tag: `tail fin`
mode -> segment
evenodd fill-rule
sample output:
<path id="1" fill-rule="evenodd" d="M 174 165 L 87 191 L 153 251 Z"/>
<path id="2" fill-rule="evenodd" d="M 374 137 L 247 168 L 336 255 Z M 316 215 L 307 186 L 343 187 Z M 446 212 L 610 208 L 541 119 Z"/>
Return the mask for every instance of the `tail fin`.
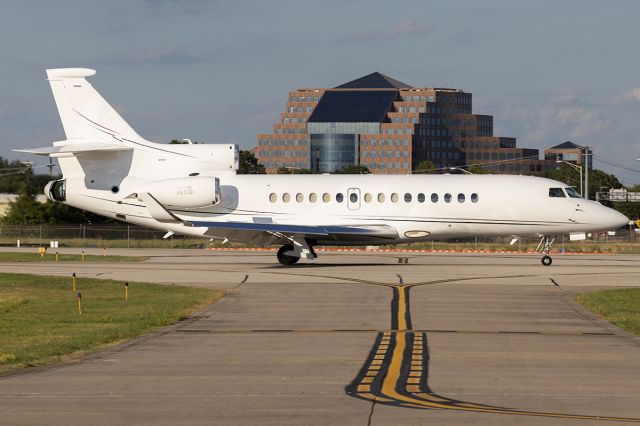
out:
<path id="1" fill-rule="evenodd" d="M 127 139 L 138 142 L 143 140 L 93 87 L 85 78 L 95 75 L 96 70 L 81 68 L 62 68 L 60 69 L 48 69 L 47 74 L 53 93 L 68 143 L 76 144 L 80 143 L 103 142 L 114 143 L 114 137 L 118 140 Z"/>

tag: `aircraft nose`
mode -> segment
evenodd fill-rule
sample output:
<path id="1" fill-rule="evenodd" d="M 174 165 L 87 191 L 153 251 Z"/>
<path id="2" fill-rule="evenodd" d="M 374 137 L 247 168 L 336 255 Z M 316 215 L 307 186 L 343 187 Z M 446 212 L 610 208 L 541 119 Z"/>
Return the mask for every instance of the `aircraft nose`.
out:
<path id="1" fill-rule="evenodd" d="M 607 225 L 607 229 L 615 229 L 619 228 L 628 224 L 629 218 L 623 214 L 611 208 L 606 207 L 602 206 L 602 219 L 603 225 Z"/>

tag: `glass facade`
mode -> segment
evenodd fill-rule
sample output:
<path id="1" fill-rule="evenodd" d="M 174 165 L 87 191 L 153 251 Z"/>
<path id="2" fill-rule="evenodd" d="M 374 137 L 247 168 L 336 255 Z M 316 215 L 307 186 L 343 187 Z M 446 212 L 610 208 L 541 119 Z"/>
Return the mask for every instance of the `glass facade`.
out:
<path id="1" fill-rule="evenodd" d="M 311 170 L 320 173 L 329 173 L 347 166 L 358 165 L 358 134 L 342 134 L 330 133 L 328 134 L 310 134 L 311 147 L 310 151 L 311 157 Z"/>

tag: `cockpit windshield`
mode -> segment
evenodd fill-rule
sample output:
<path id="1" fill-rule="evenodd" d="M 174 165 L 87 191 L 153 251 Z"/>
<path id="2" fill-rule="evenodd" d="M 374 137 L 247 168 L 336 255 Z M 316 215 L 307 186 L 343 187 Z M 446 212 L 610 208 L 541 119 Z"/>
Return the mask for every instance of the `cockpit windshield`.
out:
<path id="1" fill-rule="evenodd" d="M 564 192 L 563 192 L 562 188 L 549 188 L 549 197 L 566 197 Z"/>
<path id="2" fill-rule="evenodd" d="M 582 198 L 580 194 L 572 187 L 565 187 L 564 189 L 570 198 Z"/>

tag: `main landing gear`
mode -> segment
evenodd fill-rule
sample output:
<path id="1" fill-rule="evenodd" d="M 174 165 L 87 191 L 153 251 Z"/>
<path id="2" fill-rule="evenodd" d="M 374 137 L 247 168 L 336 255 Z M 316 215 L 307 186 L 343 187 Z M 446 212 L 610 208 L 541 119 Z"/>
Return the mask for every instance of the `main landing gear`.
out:
<path id="1" fill-rule="evenodd" d="M 301 257 L 285 254 L 285 253 L 294 251 L 294 246 L 291 244 L 287 244 L 280 247 L 277 253 L 277 258 L 279 262 L 283 265 L 288 266 L 293 265 L 299 261 Z"/>
<path id="2" fill-rule="evenodd" d="M 303 256 L 309 260 L 313 260 L 317 258 L 317 256 L 311 245 L 304 239 L 296 239 L 291 240 L 292 244 L 286 244 L 280 247 L 277 253 L 277 259 L 282 265 L 289 266 L 296 264 Z"/>
<path id="3" fill-rule="evenodd" d="M 556 237 L 543 236 L 536 250 L 538 252 L 543 253 L 543 257 L 541 259 L 541 263 L 545 266 L 550 266 L 552 263 L 552 259 L 550 255 L 551 247 Z"/>

